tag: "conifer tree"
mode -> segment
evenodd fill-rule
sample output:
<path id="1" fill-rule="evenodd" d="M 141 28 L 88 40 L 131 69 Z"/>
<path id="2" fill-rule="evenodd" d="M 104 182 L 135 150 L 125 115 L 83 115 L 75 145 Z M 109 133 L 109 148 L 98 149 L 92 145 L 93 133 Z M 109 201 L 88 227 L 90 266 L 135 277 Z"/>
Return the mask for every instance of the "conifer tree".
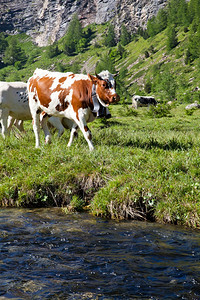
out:
<path id="1" fill-rule="evenodd" d="M 200 0 L 190 0 L 189 5 L 189 9 L 188 7 L 189 13 L 190 22 L 192 23 L 192 28 L 193 32 L 196 32 L 199 24 L 200 22 Z"/>
<path id="2" fill-rule="evenodd" d="M 177 14 L 178 4 L 179 0 L 170 0 L 168 4 L 168 8 L 167 6 L 168 12 L 168 25 L 170 26 L 174 25 L 172 26 L 177 26 Z"/>
<path id="3" fill-rule="evenodd" d="M 158 32 L 157 31 L 157 25 L 156 18 L 154 15 L 152 18 L 148 20 L 147 25 L 147 32 L 150 37 L 151 37 L 155 36 Z"/>
<path id="4" fill-rule="evenodd" d="M 186 63 L 190 63 L 197 58 L 200 58 L 200 24 L 199 24 L 195 33 L 193 32 L 190 33 L 188 47 L 186 54 Z"/>
<path id="5" fill-rule="evenodd" d="M 109 72 L 114 73 L 116 72 L 115 67 L 112 60 L 109 55 L 105 54 L 107 55 L 102 56 L 98 62 L 97 61 L 96 68 L 96 73 L 99 73 L 103 70 L 108 70 Z"/>
<path id="6" fill-rule="evenodd" d="M 78 46 L 77 46 L 80 40 L 82 39 L 83 35 L 82 27 L 77 15 L 78 14 L 75 14 L 72 19 L 70 23 L 68 28 L 67 33 L 64 40 L 64 53 L 66 53 L 68 55 L 72 55 L 78 48 Z"/>
<path id="7" fill-rule="evenodd" d="M 26 56 L 24 51 L 17 42 L 15 38 L 11 38 L 6 49 L 4 54 L 3 59 L 4 64 L 10 65 L 14 65 L 16 62 L 20 62 L 21 64 L 25 63 L 26 59 Z"/>
<path id="8" fill-rule="evenodd" d="M 121 29 L 120 40 L 121 45 L 123 46 L 127 45 L 130 41 L 131 40 L 130 35 L 130 34 L 127 30 L 126 26 L 123 24 Z"/>
<path id="9" fill-rule="evenodd" d="M 190 22 L 192 23 L 195 19 L 195 21 L 198 25 L 200 21 L 200 0 L 190 0 L 189 5 L 189 10 L 188 8 L 189 12 Z"/>
<path id="10" fill-rule="evenodd" d="M 126 52 L 124 48 L 121 44 L 122 43 L 118 43 L 117 46 L 117 51 L 119 54 L 121 59 L 123 56 L 123 54 L 124 56 Z"/>
<path id="11" fill-rule="evenodd" d="M 111 23 L 108 28 L 108 31 L 104 42 L 105 46 L 110 47 L 112 47 L 116 45 L 115 36 L 114 27 Z"/>
<path id="12" fill-rule="evenodd" d="M 152 37 L 154 36 L 165 29 L 167 26 L 167 11 L 163 9 L 162 9 L 158 12 L 157 16 L 153 16 L 147 23 L 147 32 L 150 37 Z"/>
<path id="13" fill-rule="evenodd" d="M 178 25 L 184 26 L 188 26 L 190 22 L 189 17 L 188 5 L 185 0 L 179 0 L 177 13 Z"/>
<path id="14" fill-rule="evenodd" d="M 47 48 L 47 49 L 46 53 L 49 58 L 52 58 L 58 55 L 59 55 L 60 51 L 59 53 L 58 45 L 59 44 L 55 43 L 51 45 Z"/>
<path id="15" fill-rule="evenodd" d="M 157 17 L 156 15 L 157 23 L 157 29 L 158 33 L 164 30 L 167 26 L 167 24 L 168 14 L 166 9 L 160 9 L 158 12 Z"/>
<path id="16" fill-rule="evenodd" d="M 4 53 L 5 50 L 8 45 L 7 40 L 6 42 L 5 36 L 3 32 L 1 32 L 0 35 L 0 55 Z"/>
<path id="17" fill-rule="evenodd" d="M 167 42 L 167 50 L 170 50 L 174 48 L 178 45 L 178 42 L 176 33 L 175 26 L 173 25 L 168 27 Z"/>

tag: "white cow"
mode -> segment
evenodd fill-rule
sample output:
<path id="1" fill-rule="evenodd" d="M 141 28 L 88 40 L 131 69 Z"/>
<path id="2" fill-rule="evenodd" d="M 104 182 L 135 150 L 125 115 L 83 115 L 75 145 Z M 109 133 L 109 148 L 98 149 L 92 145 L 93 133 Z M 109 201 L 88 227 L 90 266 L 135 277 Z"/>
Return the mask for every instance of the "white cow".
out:
<path id="1" fill-rule="evenodd" d="M 10 130 L 13 124 L 21 131 L 24 131 L 23 121 L 32 119 L 29 106 L 27 88 L 27 83 L 21 82 L 0 82 L 0 122 L 2 129 L 2 134 L 3 138 L 10 133 Z M 59 137 L 64 132 L 64 128 L 59 118 L 52 117 L 48 120 L 54 127 L 58 129 Z M 65 121 L 65 128 L 71 128 L 72 125 L 70 121 Z"/>

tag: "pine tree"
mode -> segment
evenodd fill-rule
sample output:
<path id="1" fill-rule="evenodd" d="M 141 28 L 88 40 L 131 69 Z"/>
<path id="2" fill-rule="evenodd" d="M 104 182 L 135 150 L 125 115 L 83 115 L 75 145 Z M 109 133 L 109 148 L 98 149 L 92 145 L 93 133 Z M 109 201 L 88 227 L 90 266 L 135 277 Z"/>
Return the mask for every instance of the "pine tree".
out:
<path id="1" fill-rule="evenodd" d="M 58 45 L 59 44 L 55 43 L 51 45 L 47 48 L 47 49 L 46 53 L 49 58 L 52 58 L 58 55 L 59 55 L 60 51 L 59 53 Z"/>
<path id="2" fill-rule="evenodd" d="M 123 24 L 121 29 L 120 42 L 122 46 L 125 46 L 130 42 L 131 38 L 130 39 L 130 34 L 127 30 L 126 26 Z"/>
<path id="3" fill-rule="evenodd" d="M 192 28 L 194 32 L 196 31 L 200 22 L 200 0 L 190 0 L 189 5 L 188 11 L 189 9 L 189 15 L 190 21 L 192 24 Z"/>
<path id="4" fill-rule="evenodd" d="M 15 38 L 11 38 L 13 39 L 10 39 L 8 46 L 5 51 L 3 58 L 4 65 L 5 64 L 9 65 L 13 65 L 17 62 L 19 62 L 21 63 L 20 65 L 22 65 L 26 60 L 27 59 L 24 51 L 17 42 Z M 19 67 L 19 63 L 18 64 L 18 69 Z"/>
<path id="5" fill-rule="evenodd" d="M 168 4 L 168 23 L 171 27 L 171 25 L 180 26 L 181 24 L 181 26 L 185 25 L 188 26 L 190 21 L 189 20 L 189 15 L 188 6 L 185 0 L 170 0 L 170 1 Z"/>
<path id="6" fill-rule="evenodd" d="M 103 70 L 107 70 L 112 73 L 115 73 L 116 72 L 115 67 L 112 60 L 108 54 L 107 54 L 103 56 L 102 56 L 98 62 L 97 61 L 96 68 L 96 73 L 100 73 Z"/>
<path id="7" fill-rule="evenodd" d="M 5 36 L 3 32 L 1 32 L 0 35 L 0 55 L 2 55 L 3 54 L 5 50 L 8 45 L 7 40 L 6 42 Z"/>
<path id="8" fill-rule="evenodd" d="M 185 60 L 186 64 L 190 63 L 197 58 L 200 58 L 200 24 L 199 24 L 195 33 L 193 32 L 190 33 L 189 39 L 188 48 L 186 52 L 186 58 Z"/>
<path id="9" fill-rule="evenodd" d="M 158 12 L 157 16 L 156 17 L 157 23 L 156 21 L 157 25 L 157 33 L 161 32 L 162 31 L 166 28 L 167 28 L 167 24 L 168 14 L 166 9 L 160 9 Z"/>
<path id="10" fill-rule="evenodd" d="M 167 42 L 167 50 L 170 50 L 174 48 L 178 45 L 178 42 L 176 33 L 175 26 L 173 25 L 168 27 Z"/>
<path id="11" fill-rule="evenodd" d="M 77 46 L 80 40 L 83 38 L 83 34 L 82 27 L 77 15 L 75 14 L 72 19 L 70 23 L 68 28 L 67 33 L 64 39 L 64 44 L 63 49 L 65 54 L 66 53 L 68 55 L 72 55 L 74 52 L 78 50 L 78 46 Z"/>
<path id="12" fill-rule="evenodd" d="M 157 31 L 157 25 L 156 18 L 154 15 L 152 18 L 148 20 L 147 25 L 147 32 L 150 37 L 151 37 L 155 36 L 158 32 Z"/>
<path id="13" fill-rule="evenodd" d="M 115 36 L 114 27 L 111 23 L 108 28 L 108 31 L 104 42 L 105 46 L 110 47 L 112 47 L 116 45 Z"/>

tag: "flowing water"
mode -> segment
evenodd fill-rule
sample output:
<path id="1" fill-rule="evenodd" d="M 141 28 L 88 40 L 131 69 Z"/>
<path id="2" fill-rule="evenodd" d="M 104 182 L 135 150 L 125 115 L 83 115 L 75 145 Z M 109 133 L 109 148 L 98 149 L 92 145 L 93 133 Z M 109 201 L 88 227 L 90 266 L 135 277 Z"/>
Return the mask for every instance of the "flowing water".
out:
<path id="1" fill-rule="evenodd" d="M 200 299 L 200 232 L 175 226 L 165 226 L 157 224 L 131 221 L 121 222 L 115 222 L 93 217 L 87 214 L 77 214 L 67 215 L 63 213 L 61 209 L 0 209 L 0 299 L 117 299 Z"/>

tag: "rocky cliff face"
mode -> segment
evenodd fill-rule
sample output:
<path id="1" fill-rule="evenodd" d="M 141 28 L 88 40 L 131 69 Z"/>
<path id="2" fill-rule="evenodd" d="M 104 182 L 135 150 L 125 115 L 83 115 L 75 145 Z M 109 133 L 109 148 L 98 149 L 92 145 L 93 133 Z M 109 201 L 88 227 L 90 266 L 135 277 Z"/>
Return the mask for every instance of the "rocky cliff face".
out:
<path id="1" fill-rule="evenodd" d="M 92 23 L 101 24 L 111 20 L 115 26 L 116 33 L 119 33 L 122 22 L 133 32 L 139 27 L 145 27 L 148 19 L 157 14 L 158 10 L 166 5 L 167 0 L 85 0 L 1 0 L 0 5 L 0 30 L 9 33 L 25 32 L 32 37 L 35 42 L 40 46 L 44 46 L 62 37 L 66 32 L 70 21 L 74 13 L 77 13 L 81 22 L 85 26 Z"/>

